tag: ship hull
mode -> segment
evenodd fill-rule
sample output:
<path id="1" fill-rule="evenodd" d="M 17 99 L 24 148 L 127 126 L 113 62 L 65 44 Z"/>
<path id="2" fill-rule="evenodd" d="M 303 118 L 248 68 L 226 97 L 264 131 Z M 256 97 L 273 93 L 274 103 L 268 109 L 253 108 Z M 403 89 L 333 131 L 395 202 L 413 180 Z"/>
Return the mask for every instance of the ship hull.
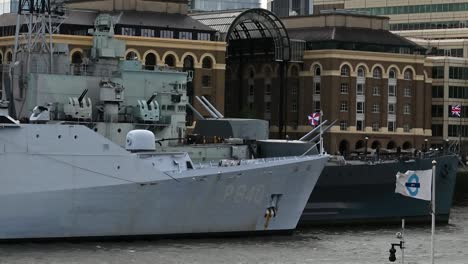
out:
<path id="1" fill-rule="evenodd" d="M 328 157 L 309 157 L 279 160 L 267 162 L 255 161 L 239 166 L 225 167 L 211 166 L 206 168 L 183 171 L 161 172 L 150 159 L 139 157 L 121 150 L 111 142 L 86 128 L 78 126 L 31 125 L 18 128 L 0 128 L 0 207 L 3 211 L 0 215 L 0 239 L 103 237 L 252 232 L 267 232 L 291 230 L 295 228 L 310 194 Z M 272 206 L 272 196 L 280 196 L 274 205 L 277 210 L 276 217 L 265 218 L 266 209 Z"/>
<path id="2" fill-rule="evenodd" d="M 341 224 L 360 223 L 399 223 L 403 217 L 410 222 L 430 222 L 430 202 L 411 198 L 395 193 L 396 172 L 405 172 L 409 170 L 426 170 L 431 168 L 432 160 L 437 160 L 436 191 L 436 210 L 438 222 L 448 223 L 453 198 L 458 160 L 456 156 L 444 156 L 432 159 L 419 159 L 412 161 L 400 161 L 376 164 L 348 165 L 338 165 L 326 166 L 307 204 L 300 221 L 301 225 L 337 223 Z"/>

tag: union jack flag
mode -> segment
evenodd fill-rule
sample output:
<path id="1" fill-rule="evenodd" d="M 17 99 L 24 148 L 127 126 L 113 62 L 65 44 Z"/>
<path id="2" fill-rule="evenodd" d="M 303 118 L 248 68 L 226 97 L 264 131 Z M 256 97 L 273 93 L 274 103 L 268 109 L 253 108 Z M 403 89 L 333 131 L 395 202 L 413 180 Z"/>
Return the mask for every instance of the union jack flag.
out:
<path id="1" fill-rule="evenodd" d="M 451 107 L 451 112 L 452 116 L 462 117 L 461 116 L 461 106 L 459 105 L 455 105 Z"/>
<path id="2" fill-rule="evenodd" d="M 320 124 L 320 113 L 316 112 L 318 113 L 314 113 L 310 115 L 308 115 L 308 120 L 310 125 L 312 126 L 316 126 Z"/>

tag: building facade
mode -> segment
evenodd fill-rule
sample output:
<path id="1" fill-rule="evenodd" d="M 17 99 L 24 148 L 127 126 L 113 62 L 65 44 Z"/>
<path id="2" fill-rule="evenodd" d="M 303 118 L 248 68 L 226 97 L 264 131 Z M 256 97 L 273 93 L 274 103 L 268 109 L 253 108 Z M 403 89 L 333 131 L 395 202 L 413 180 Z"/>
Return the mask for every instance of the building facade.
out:
<path id="1" fill-rule="evenodd" d="M 442 0 L 438 1 L 422 0 L 394 1 L 377 1 L 355 0 L 314 0 L 314 10 L 315 14 L 319 14 L 322 10 L 337 9 L 341 9 L 361 11 L 371 15 L 381 15 L 390 17 L 390 30 L 415 30 L 432 29 L 455 28 L 465 28 L 468 24 L 468 1 L 464 0 Z"/>
<path id="2" fill-rule="evenodd" d="M 259 8 L 261 4 L 259 0 L 234 0 L 230 1 L 216 0 L 191 0 L 190 6 L 192 10 L 197 11 L 216 11 L 236 9 L 244 9 Z"/>
<path id="3" fill-rule="evenodd" d="M 291 17 L 282 20 L 291 38 L 306 40 L 306 48 L 303 63 L 289 63 L 284 70 L 287 77 L 285 95 L 286 99 L 286 134 L 291 138 L 298 138 L 311 130 L 307 117 L 311 113 L 322 111 L 324 120 L 337 121 L 326 138 L 326 149 L 333 153 L 340 152 L 346 154 L 363 151 L 364 147 L 368 145 L 369 149 L 409 150 L 426 148 L 426 139 L 431 138 L 431 67 L 426 62 L 423 48 L 388 31 L 388 18 L 345 14 L 328 14 L 319 16 Z M 279 130 L 277 126 L 280 95 L 280 87 L 281 65 L 277 63 L 253 63 L 241 66 L 228 62 L 226 90 L 226 112 L 234 115 L 263 118 L 271 121 L 271 130 L 273 134 Z M 243 89 L 242 94 L 247 95 L 240 100 L 236 96 L 237 89 Z M 241 104 L 240 113 L 230 113 Z"/>
<path id="4" fill-rule="evenodd" d="M 20 0 L 0 0 L 0 14 L 8 13 L 12 12 L 16 12 L 18 7 L 18 1 Z"/>
<path id="5" fill-rule="evenodd" d="M 309 15 L 313 14 L 313 0 L 273 0 L 268 2 L 268 9 L 278 16 L 280 17 L 297 16 Z"/>

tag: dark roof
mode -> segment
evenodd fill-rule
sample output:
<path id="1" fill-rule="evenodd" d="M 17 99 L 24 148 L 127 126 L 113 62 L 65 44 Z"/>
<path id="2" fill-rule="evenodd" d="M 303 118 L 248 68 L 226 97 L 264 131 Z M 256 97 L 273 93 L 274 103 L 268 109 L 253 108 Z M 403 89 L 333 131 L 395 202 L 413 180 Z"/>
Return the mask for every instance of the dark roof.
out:
<path id="1" fill-rule="evenodd" d="M 333 27 L 332 27 L 313 27 L 309 28 L 293 29 L 288 29 L 289 36 L 292 38 L 304 40 L 308 42 L 314 42 L 335 41 L 342 42 L 363 43 L 381 45 L 385 45 L 409 47 L 419 47 L 418 45 L 411 41 L 398 35 L 394 34 L 389 31 L 364 28 Z"/>
<path id="2" fill-rule="evenodd" d="M 187 15 L 149 12 L 128 11 L 130 12 L 124 12 L 120 20 L 117 24 L 120 25 L 133 25 L 140 26 L 163 27 L 178 29 L 191 29 L 205 31 L 214 31 L 212 28 L 194 19 Z M 67 17 L 63 24 L 75 25 L 93 26 L 95 19 L 99 13 L 94 11 L 72 11 L 66 15 Z M 4 14 L 0 16 L 0 25 L 16 25 L 16 14 Z M 119 13 L 114 13 L 115 17 L 119 15 Z"/>

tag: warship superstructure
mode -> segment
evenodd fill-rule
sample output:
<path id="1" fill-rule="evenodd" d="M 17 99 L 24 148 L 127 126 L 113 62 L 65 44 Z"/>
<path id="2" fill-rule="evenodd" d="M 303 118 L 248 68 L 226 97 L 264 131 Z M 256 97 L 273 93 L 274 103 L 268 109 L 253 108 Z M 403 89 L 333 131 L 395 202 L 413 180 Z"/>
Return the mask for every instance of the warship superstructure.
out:
<path id="1" fill-rule="evenodd" d="M 4 100 L 0 105 L 0 189 L 2 213 L 0 217 L 0 239 L 121 236 L 242 232 L 286 231 L 295 228 L 311 192 L 327 160 L 327 155 L 245 160 L 195 164 L 183 149 L 169 153 L 158 153 L 160 146 L 169 145 L 171 141 L 160 142 L 161 138 L 181 138 L 185 137 L 186 87 L 188 74 L 167 68 L 143 70 L 140 61 L 123 61 L 124 43 L 113 37 L 113 17 L 102 13 L 96 20 L 93 45 L 89 62 L 82 65 L 69 67 L 67 45 L 54 47 L 54 72 L 43 72 L 46 68 L 41 54 L 18 54 L 19 61 L 28 56 L 31 64 L 18 66 L 28 68 L 26 76 L 14 76 L 14 95 L 26 84 L 24 97 L 14 98 L 10 104 Z"/>

